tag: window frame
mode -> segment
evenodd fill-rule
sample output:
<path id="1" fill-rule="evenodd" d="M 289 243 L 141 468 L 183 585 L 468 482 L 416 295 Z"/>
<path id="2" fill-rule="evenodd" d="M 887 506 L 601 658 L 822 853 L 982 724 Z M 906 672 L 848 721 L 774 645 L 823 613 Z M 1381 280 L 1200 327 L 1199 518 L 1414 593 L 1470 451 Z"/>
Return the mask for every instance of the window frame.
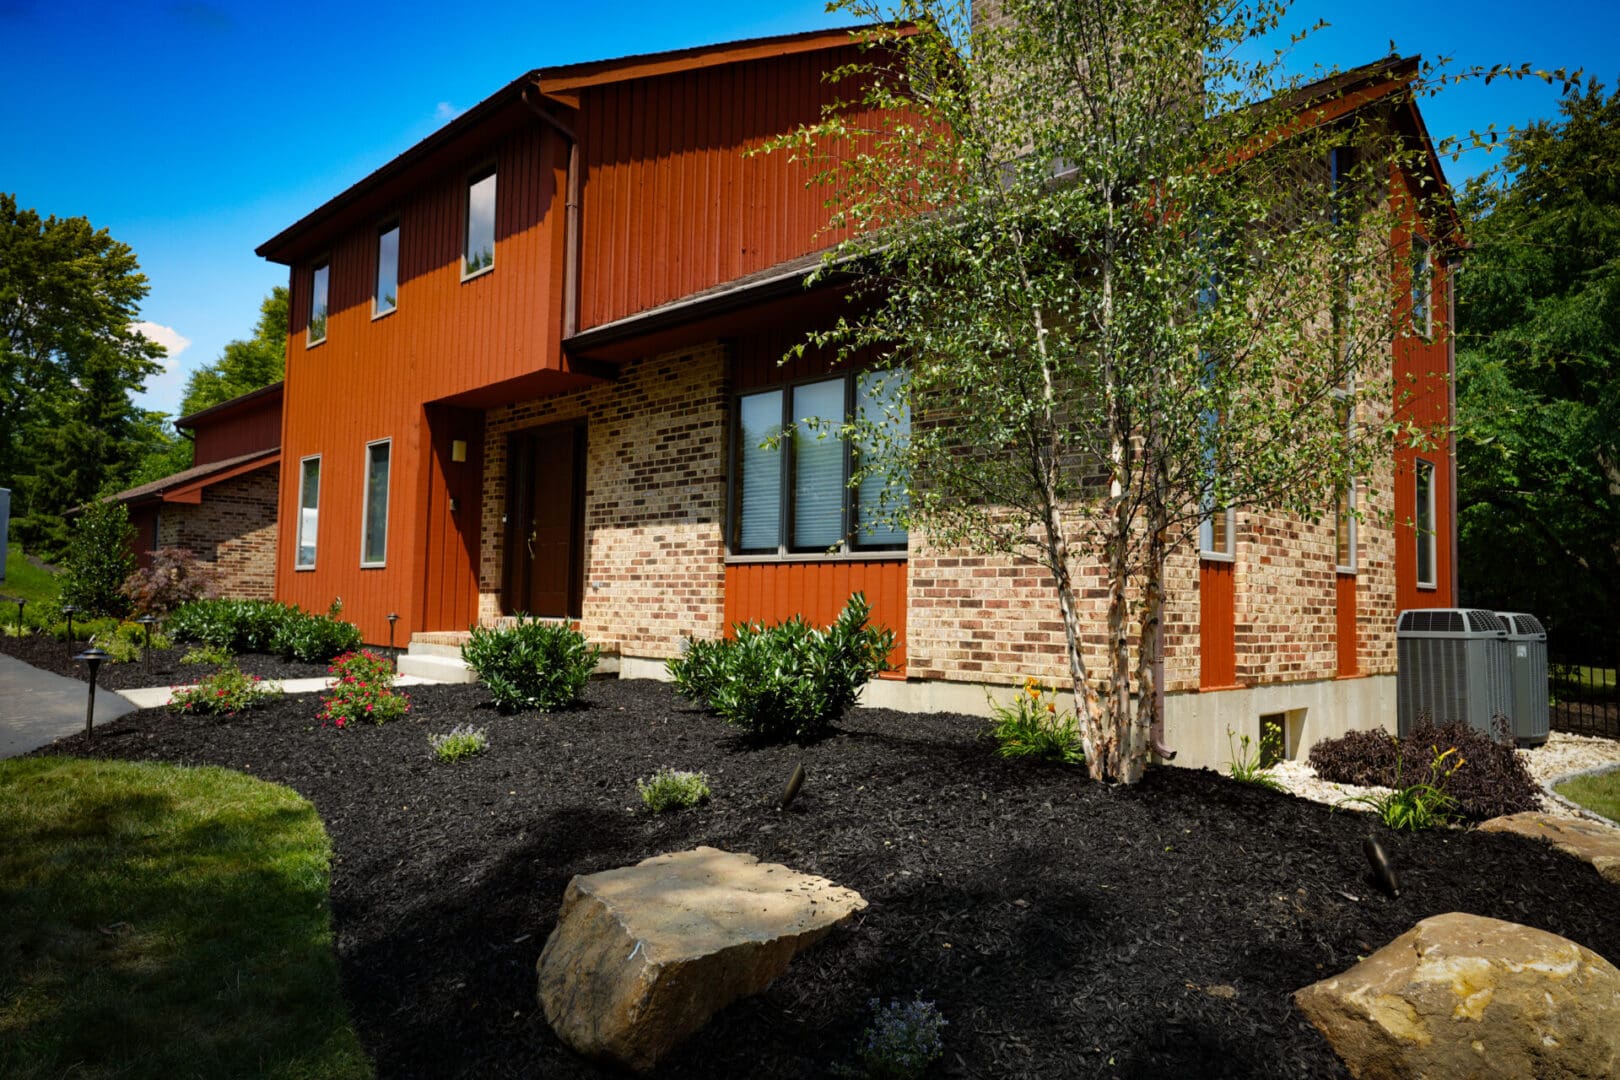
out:
<path id="1" fill-rule="evenodd" d="M 385 568 L 387 564 L 387 547 L 390 521 L 392 480 L 392 436 L 369 441 L 365 444 L 362 495 L 362 517 L 360 533 L 360 568 L 365 569 Z M 388 478 L 383 497 L 382 548 L 383 558 L 379 561 L 368 561 L 366 557 L 370 536 L 370 495 L 373 460 L 372 453 L 373 448 L 380 445 L 388 445 Z"/>
<path id="2" fill-rule="evenodd" d="M 1235 510 L 1232 506 L 1221 509 L 1209 509 L 1200 520 L 1198 538 L 1200 559 L 1204 561 L 1221 562 L 1235 562 Z M 1216 514 L 1223 515 L 1225 524 L 1225 538 L 1224 549 L 1214 548 L 1214 522 Z"/>
<path id="3" fill-rule="evenodd" d="M 299 461 L 299 477 L 294 544 L 294 572 L 315 570 L 317 565 L 319 529 L 321 475 L 323 471 L 322 453 L 303 456 Z M 316 497 L 314 509 L 317 523 L 315 541 L 310 544 L 311 556 L 307 564 L 300 561 L 303 547 L 304 513 L 304 500 L 307 479 L 306 466 L 311 461 L 316 463 L 315 491 Z"/>
<path id="4" fill-rule="evenodd" d="M 314 348 L 326 342 L 329 335 L 331 267 L 331 258 L 328 253 L 312 261 L 310 265 L 310 280 L 311 286 L 309 311 L 306 320 L 306 350 Z M 324 271 L 326 275 L 321 320 L 321 336 L 317 338 L 313 337 L 315 321 L 315 301 L 317 276 Z"/>
<path id="5" fill-rule="evenodd" d="M 1358 483 L 1352 475 L 1341 493 L 1335 493 L 1335 530 L 1333 554 L 1336 574 L 1357 574 L 1359 563 L 1359 524 L 1357 519 Z M 1355 414 L 1355 380 L 1353 375 L 1346 377 L 1344 385 L 1332 391 L 1335 407 L 1344 407 L 1344 436 L 1348 447 L 1354 436 Z M 1348 533 L 1347 551 L 1349 556 L 1346 562 L 1339 561 L 1338 530 L 1342 524 Z M 1342 517 L 1340 512 L 1342 499 Z"/>
<path id="6" fill-rule="evenodd" d="M 1432 244 L 1414 231 L 1411 235 L 1409 264 L 1411 309 L 1409 318 L 1413 334 L 1427 340 L 1433 340 L 1434 302 L 1434 273 Z M 1421 283 L 1423 318 L 1420 326 L 1417 316 L 1419 288 Z"/>
<path id="7" fill-rule="evenodd" d="M 730 446 L 727 475 L 726 558 L 727 564 L 815 561 L 856 561 L 903 560 L 909 557 L 910 531 L 904 542 L 868 546 L 859 543 L 858 489 L 850 484 L 853 473 L 855 448 L 850 437 L 837 435 L 841 446 L 840 503 L 840 539 L 835 548 L 794 546 L 792 542 L 796 506 L 795 491 L 796 467 L 792 440 L 797 438 L 797 421 L 792 404 L 795 389 L 820 383 L 841 382 L 844 416 L 836 422 L 849 425 L 858 404 L 858 380 L 873 369 L 863 368 L 849 371 L 811 375 L 734 392 L 731 396 L 732 412 L 729 424 Z M 742 492 L 738 483 L 740 458 L 743 451 L 742 400 L 774 393 L 781 397 L 779 431 L 784 432 L 780 446 L 777 539 L 775 550 L 737 550 L 733 544 L 739 538 Z"/>
<path id="8" fill-rule="evenodd" d="M 1436 463 L 1423 458 L 1414 458 L 1414 504 L 1413 533 L 1415 541 L 1413 570 L 1416 587 L 1420 589 L 1433 590 L 1438 588 L 1437 496 L 1436 485 L 1438 474 Z M 1430 578 L 1426 581 L 1422 575 L 1422 554 L 1426 545 L 1428 555 Z M 1424 486 L 1420 482 L 1425 469 L 1428 475 L 1426 498 L 1420 502 L 1418 497 Z"/>
<path id="9" fill-rule="evenodd" d="M 498 159 L 491 158 L 465 173 L 463 185 L 463 241 L 460 268 L 460 280 L 464 283 L 489 273 L 495 268 L 497 251 L 499 180 Z M 469 272 L 467 268 L 472 224 L 472 188 L 486 179 L 493 179 L 495 183 L 491 212 L 490 260 L 488 264 Z"/>
<path id="10" fill-rule="evenodd" d="M 400 238 L 396 235 L 395 246 L 393 304 L 385 310 L 380 310 L 378 306 L 381 300 L 380 282 L 382 255 L 382 238 L 390 232 L 402 235 L 400 218 L 396 215 L 385 219 L 378 225 L 375 234 L 377 242 L 375 248 L 376 262 L 373 278 L 373 310 L 371 316 L 372 322 L 397 312 L 399 304 L 399 270 Z"/>

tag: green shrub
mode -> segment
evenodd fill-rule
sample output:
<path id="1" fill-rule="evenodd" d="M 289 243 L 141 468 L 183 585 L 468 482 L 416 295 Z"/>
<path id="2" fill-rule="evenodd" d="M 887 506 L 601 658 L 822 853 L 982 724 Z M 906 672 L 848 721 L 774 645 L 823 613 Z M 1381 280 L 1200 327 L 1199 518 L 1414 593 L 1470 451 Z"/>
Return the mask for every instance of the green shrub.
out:
<path id="1" fill-rule="evenodd" d="M 179 712 L 215 715 L 227 714 L 231 715 L 273 699 L 281 694 L 279 688 L 263 685 L 260 677 L 243 673 L 232 664 L 200 681 L 195 687 L 181 688 L 175 691 L 169 707 Z"/>
<path id="2" fill-rule="evenodd" d="M 997 744 L 996 755 L 1005 758 L 1030 756 L 1071 764 L 1081 764 L 1085 759 L 1075 719 L 1071 713 L 1058 713 L 1055 688 L 1040 683 L 1033 678 L 1027 678 L 1024 687 L 1011 705 L 1003 705 L 990 698 L 990 707 L 993 719 L 990 734 Z"/>
<path id="3" fill-rule="evenodd" d="M 440 762 L 449 763 L 483 752 L 488 746 L 487 730 L 467 724 L 455 727 L 450 733 L 429 735 L 429 740 L 435 755 Z"/>
<path id="4" fill-rule="evenodd" d="M 134 535 L 126 504 L 107 500 L 93 502 L 79 514 L 70 527 L 60 594 L 60 603 L 74 606 L 86 615 L 121 616 L 129 610 L 129 602 L 121 591 L 122 584 L 135 568 L 135 557 L 132 550 Z"/>
<path id="5" fill-rule="evenodd" d="M 462 647 L 462 658 L 487 686 L 497 707 L 505 713 L 525 708 L 553 712 L 577 703 L 600 657 L 600 647 L 589 645 L 582 634 L 565 624 L 521 619 L 513 627 L 498 629 L 472 628 L 470 640 Z"/>
<path id="6" fill-rule="evenodd" d="M 181 664 L 201 664 L 218 666 L 230 663 L 233 655 L 226 649 L 221 647 L 208 645 L 198 645 L 188 650 L 181 658 Z"/>
<path id="7" fill-rule="evenodd" d="M 1466 763 L 1454 746 L 1443 751 L 1431 746 L 1432 755 L 1427 778 L 1422 782 L 1402 786 L 1401 761 L 1397 755 L 1394 790 L 1386 793 L 1367 793 L 1348 798 L 1338 805 L 1363 804 L 1376 813 L 1387 827 L 1399 830 L 1418 831 L 1450 823 L 1458 815 L 1459 803 L 1445 789 L 1452 776 Z"/>
<path id="8" fill-rule="evenodd" d="M 335 613 L 326 615 L 307 613 L 293 607 L 283 615 L 271 643 L 271 650 L 285 658 L 311 663 L 326 662 L 347 651 L 358 648 L 362 643 L 362 635 L 355 625 L 336 618 Z"/>
<path id="9" fill-rule="evenodd" d="M 405 715 L 409 710 L 409 697 L 392 689 L 395 677 L 392 663 L 386 658 L 368 651 L 339 655 L 328 669 L 334 680 L 333 688 L 323 699 L 323 708 L 318 717 L 324 725 L 330 723 L 340 728 L 351 722 L 363 720 L 379 724 Z"/>
<path id="10" fill-rule="evenodd" d="M 864 1031 L 857 1046 L 857 1055 L 862 1064 L 862 1075 L 873 1080 L 917 1080 L 927 1072 L 929 1066 L 943 1055 L 943 1030 L 948 1024 L 934 1003 L 919 998 L 909 1002 L 897 1000 L 885 1004 L 874 998 L 868 1002 L 874 1014 L 873 1023 Z"/>
<path id="11" fill-rule="evenodd" d="M 707 776 L 703 773 L 664 768 L 659 770 L 648 780 L 637 780 L 637 789 L 645 806 L 653 813 L 660 813 L 667 810 L 688 808 L 708 800 L 712 792 Z"/>
<path id="12" fill-rule="evenodd" d="M 869 607 L 862 593 L 855 593 L 834 623 L 825 630 L 812 628 L 799 615 L 777 625 L 739 624 L 732 639 L 714 642 L 690 642 L 685 656 L 667 662 L 678 690 L 729 723 L 765 739 L 806 739 L 823 735 L 858 698 L 862 688 L 873 676 L 889 668 L 887 657 L 895 642 L 892 630 L 868 627 Z"/>
<path id="13" fill-rule="evenodd" d="M 293 605 L 261 600 L 199 600 L 180 605 L 166 619 L 166 629 L 177 640 L 202 643 L 239 654 L 252 652 L 271 653 L 308 663 L 322 663 L 361 645 L 361 634 L 356 626 L 336 618 L 337 603 L 327 615 L 308 613 Z"/>

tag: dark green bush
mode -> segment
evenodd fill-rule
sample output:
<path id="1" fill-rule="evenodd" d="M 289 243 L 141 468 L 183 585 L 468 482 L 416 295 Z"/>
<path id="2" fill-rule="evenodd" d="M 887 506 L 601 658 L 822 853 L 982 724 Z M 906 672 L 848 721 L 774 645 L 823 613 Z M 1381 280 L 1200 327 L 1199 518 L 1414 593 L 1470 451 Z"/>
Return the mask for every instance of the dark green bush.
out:
<path id="1" fill-rule="evenodd" d="M 759 737 L 774 740 L 814 738 L 827 732 L 857 699 L 862 688 L 873 676 L 889 668 L 887 658 L 896 638 L 892 631 L 867 626 L 870 610 L 863 594 L 856 593 L 829 629 L 814 629 L 798 616 L 776 625 L 739 624 L 732 639 L 715 642 L 690 642 L 685 655 L 666 664 L 679 691 L 731 724 Z"/>
<path id="2" fill-rule="evenodd" d="M 121 616 L 129 612 L 129 601 L 121 591 L 124 580 L 135 570 L 135 557 L 132 550 L 134 535 L 126 504 L 110 501 L 98 501 L 90 504 L 74 520 L 70 529 L 59 603 L 76 607 L 81 614 Z"/>
<path id="3" fill-rule="evenodd" d="M 577 703 L 600 657 L 600 647 L 589 645 L 583 635 L 566 624 L 521 619 L 514 627 L 499 629 L 473 628 L 469 642 L 462 647 L 462 659 L 474 670 L 489 689 L 497 707 L 504 713 L 526 708 L 552 712 Z"/>
<path id="4" fill-rule="evenodd" d="M 1463 762 L 1449 777 L 1444 792 L 1456 802 L 1457 816 L 1478 820 L 1540 808 L 1539 788 L 1515 751 L 1510 734 L 1500 730 L 1498 739 L 1458 722 L 1438 726 L 1426 721 L 1418 723 L 1404 739 L 1397 739 L 1382 730 L 1351 732 L 1340 738 L 1320 741 L 1312 749 L 1307 760 L 1320 777 L 1331 782 L 1363 786 L 1404 787 L 1426 778 L 1428 767 L 1435 755 L 1455 746 Z"/>
<path id="5" fill-rule="evenodd" d="M 294 605 L 258 600 L 202 600 L 180 605 L 166 620 L 167 631 L 175 640 L 201 643 L 240 654 L 250 652 L 272 653 L 309 663 L 323 663 L 344 652 L 360 647 L 362 640 L 358 628 L 329 614 L 309 614 Z"/>

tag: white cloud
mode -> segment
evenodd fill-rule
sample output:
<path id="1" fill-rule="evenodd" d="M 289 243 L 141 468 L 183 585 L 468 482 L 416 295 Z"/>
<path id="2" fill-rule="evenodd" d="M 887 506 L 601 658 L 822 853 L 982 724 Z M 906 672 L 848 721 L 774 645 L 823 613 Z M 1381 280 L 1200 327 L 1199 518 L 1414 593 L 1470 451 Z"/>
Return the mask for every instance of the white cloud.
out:
<path id="1" fill-rule="evenodd" d="M 440 101 L 435 108 L 435 118 L 441 122 L 445 122 L 454 119 L 461 111 L 446 101 Z"/>
<path id="2" fill-rule="evenodd" d="M 140 322 L 131 325 L 131 329 L 149 340 L 164 346 L 167 351 L 167 355 L 163 362 L 166 368 L 173 369 L 179 355 L 193 343 L 173 328 L 149 322 Z"/>

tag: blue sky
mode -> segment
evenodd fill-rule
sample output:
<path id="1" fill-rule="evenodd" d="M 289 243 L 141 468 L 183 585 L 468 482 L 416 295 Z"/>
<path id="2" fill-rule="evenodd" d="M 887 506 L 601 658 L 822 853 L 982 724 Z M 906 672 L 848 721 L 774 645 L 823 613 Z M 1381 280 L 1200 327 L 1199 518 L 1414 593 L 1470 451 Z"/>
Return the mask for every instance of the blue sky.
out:
<path id="1" fill-rule="evenodd" d="M 240 3 L 229 0 L 0 0 L 0 186 L 43 214 L 86 217 L 135 249 L 152 287 L 142 313 L 154 336 L 180 347 L 167 373 L 150 383 L 144 405 L 173 412 L 188 370 L 216 358 L 226 341 L 249 334 L 262 298 L 286 273 L 252 254 L 258 244 L 518 75 L 538 67 L 849 23 L 816 0 L 688 0 L 684 3 L 565 4 L 538 0 L 452 4 Z M 1333 23 L 1289 58 L 1302 71 L 1316 63 L 1353 66 L 1397 50 L 1454 58 L 1458 67 L 1507 61 L 1584 68 L 1611 86 L 1620 75 L 1620 7 L 1611 0 L 1574 0 L 1542 5 L 1497 0 L 1460 4 L 1360 0 L 1296 5 L 1289 24 Z M 1523 123 L 1555 112 L 1556 92 L 1543 85 L 1500 83 L 1452 89 L 1422 106 L 1434 137 Z M 1476 153 L 1446 167 L 1454 185 L 1490 164 Z"/>

